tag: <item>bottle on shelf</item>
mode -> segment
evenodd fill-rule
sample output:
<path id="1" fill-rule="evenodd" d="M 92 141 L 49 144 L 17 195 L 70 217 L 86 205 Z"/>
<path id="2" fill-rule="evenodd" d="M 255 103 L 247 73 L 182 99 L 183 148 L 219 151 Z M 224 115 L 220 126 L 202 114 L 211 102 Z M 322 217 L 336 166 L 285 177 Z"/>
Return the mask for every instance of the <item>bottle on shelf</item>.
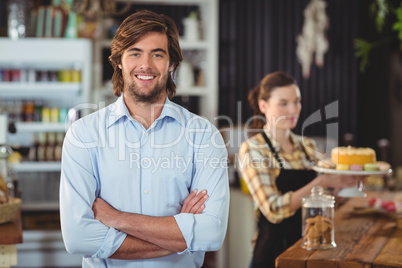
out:
<path id="1" fill-rule="evenodd" d="M 27 72 L 27 79 L 28 83 L 35 83 L 36 81 L 36 70 L 34 69 L 29 69 Z"/>
<path id="2" fill-rule="evenodd" d="M 56 134 L 56 142 L 54 150 L 54 160 L 57 161 L 61 161 L 62 152 L 62 148 L 64 137 L 64 133 L 62 132 L 60 132 Z"/>
<path id="3" fill-rule="evenodd" d="M 57 71 L 53 70 L 49 71 L 49 81 L 52 82 L 58 82 L 58 76 Z"/>
<path id="4" fill-rule="evenodd" d="M 68 109 L 66 108 L 60 108 L 59 113 L 59 122 L 62 123 L 66 123 L 64 122 L 68 121 Z"/>
<path id="5" fill-rule="evenodd" d="M 41 122 L 42 120 L 42 110 L 44 105 L 43 105 L 42 101 L 38 101 L 35 103 L 34 114 L 34 121 L 37 122 Z"/>
<path id="6" fill-rule="evenodd" d="M 14 82 L 20 82 L 20 70 L 18 69 L 13 69 L 11 72 L 11 81 Z"/>
<path id="7" fill-rule="evenodd" d="M 23 107 L 23 113 L 24 121 L 27 122 L 33 122 L 34 120 L 35 105 L 33 101 L 26 101 Z"/>
<path id="8" fill-rule="evenodd" d="M 6 69 L 3 69 L 2 81 L 5 82 L 11 82 L 11 74 L 10 70 Z"/>
<path id="9" fill-rule="evenodd" d="M 39 144 L 37 148 L 37 161 L 46 161 L 46 152 L 47 140 L 47 136 L 45 132 L 41 132 L 40 134 L 39 132 Z"/>
<path id="10" fill-rule="evenodd" d="M 51 119 L 51 115 L 50 110 L 48 107 L 43 107 L 42 110 L 41 116 L 43 124 L 44 123 L 49 123 Z"/>
<path id="11" fill-rule="evenodd" d="M 47 133 L 47 143 L 46 147 L 45 152 L 46 161 L 54 161 L 55 159 L 55 148 L 56 138 L 56 134 L 52 132 L 48 132 L 50 133 Z"/>
<path id="12" fill-rule="evenodd" d="M 75 62 L 74 67 L 71 71 L 71 78 L 72 82 L 81 82 L 81 71 L 82 67 L 80 63 L 76 63 Z"/>
<path id="13" fill-rule="evenodd" d="M 39 134 L 35 133 L 33 135 L 33 143 L 30 147 L 28 154 L 28 161 L 37 161 L 38 159 L 38 148 L 39 146 L 38 135 Z"/>
<path id="14" fill-rule="evenodd" d="M 41 82 L 48 82 L 50 81 L 49 72 L 45 70 L 41 70 L 39 74 L 39 79 L 37 79 Z"/>
<path id="15" fill-rule="evenodd" d="M 50 109 L 50 122 L 54 123 L 58 123 L 60 121 L 59 114 L 59 109 L 54 107 Z"/>

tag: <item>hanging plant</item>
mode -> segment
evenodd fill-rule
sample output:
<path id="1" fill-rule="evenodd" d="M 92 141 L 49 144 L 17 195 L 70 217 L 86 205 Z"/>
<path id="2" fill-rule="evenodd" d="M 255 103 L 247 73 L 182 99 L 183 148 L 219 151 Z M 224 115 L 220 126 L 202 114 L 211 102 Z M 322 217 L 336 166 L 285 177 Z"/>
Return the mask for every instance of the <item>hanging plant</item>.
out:
<path id="1" fill-rule="evenodd" d="M 324 64 L 324 55 L 327 51 L 329 47 L 329 44 L 325 34 L 326 31 L 329 27 L 329 20 L 325 10 L 327 5 L 325 1 L 321 0 L 311 0 L 304 11 L 304 22 L 301 34 L 297 36 L 297 46 L 296 53 L 299 63 L 301 64 L 303 77 L 308 78 L 310 75 L 310 70 L 313 60 L 318 67 L 322 67 Z"/>
<path id="2" fill-rule="evenodd" d="M 370 7 L 371 12 L 375 17 L 375 21 L 376 27 L 378 32 L 382 32 L 386 19 L 389 14 L 394 14 L 396 17 L 396 21 L 392 25 L 392 29 L 398 32 L 398 38 L 402 46 L 402 4 L 397 8 L 392 7 L 388 0 L 374 0 Z M 357 38 L 354 40 L 355 54 L 356 58 L 360 59 L 360 63 L 359 68 L 361 72 L 364 72 L 369 64 L 369 56 L 372 50 L 375 48 L 395 40 L 395 37 L 388 37 L 381 40 L 377 40 L 371 42 L 365 39 Z"/>

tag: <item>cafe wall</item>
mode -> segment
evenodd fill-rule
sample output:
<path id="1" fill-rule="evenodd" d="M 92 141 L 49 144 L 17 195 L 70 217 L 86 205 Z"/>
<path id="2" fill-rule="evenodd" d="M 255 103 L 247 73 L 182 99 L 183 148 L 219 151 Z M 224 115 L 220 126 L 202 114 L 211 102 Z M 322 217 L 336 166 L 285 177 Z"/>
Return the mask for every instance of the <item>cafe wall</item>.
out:
<path id="1" fill-rule="evenodd" d="M 300 121 L 295 132 L 301 133 L 301 126 L 304 120 L 320 109 L 323 120 L 306 128 L 303 133 L 315 136 L 326 136 L 326 124 L 339 122 L 339 143 L 343 144 L 343 135 L 348 132 L 355 135 L 354 145 L 374 147 L 377 151 L 377 140 L 384 138 L 390 139 L 389 85 L 389 59 L 391 52 L 396 49 L 392 43 L 377 47 L 369 57 L 369 66 L 363 74 L 359 70 L 360 61 L 356 60 L 353 42 L 355 38 L 379 39 L 390 33 L 385 30 L 380 35 L 376 30 L 374 20 L 369 11 L 369 6 L 373 1 L 361 0 L 326 0 L 327 5 L 326 12 L 329 18 L 329 28 L 326 33 L 329 43 L 329 49 L 325 55 L 323 68 L 312 65 L 310 78 L 303 78 L 301 67 L 296 57 L 297 37 L 301 32 L 304 19 L 303 12 L 310 0 L 220 0 L 220 57 L 219 61 L 220 95 L 220 114 L 229 116 L 236 123 L 246 123 L 252 114 L 247 101 L 247 94 L 250 88 L 254 87 L 265 74 L 278 70 L 286 71 L 297 79 L 301 90 L 303 107 Z M 335 101 L 339 101 L 339 118 L 325 120 L 324 107 Z"/>

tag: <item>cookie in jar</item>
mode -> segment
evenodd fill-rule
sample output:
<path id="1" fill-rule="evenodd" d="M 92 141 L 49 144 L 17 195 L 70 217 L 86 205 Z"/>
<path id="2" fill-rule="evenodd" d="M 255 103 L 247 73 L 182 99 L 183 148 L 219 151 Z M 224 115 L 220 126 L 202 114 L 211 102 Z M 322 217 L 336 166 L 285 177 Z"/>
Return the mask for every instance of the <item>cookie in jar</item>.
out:
<path id="1" fill-rule="evenodd" d="M 325 194 L 322 187 L 313 187 L 310 195 L 302 198 L 302 234 L 303 240 L 301 246 L 306 249 L 310 250 L 317 249 L 327 249 L 336 247 L 334 236 L 334 209 L 335 199 L 333 196 Z"/>

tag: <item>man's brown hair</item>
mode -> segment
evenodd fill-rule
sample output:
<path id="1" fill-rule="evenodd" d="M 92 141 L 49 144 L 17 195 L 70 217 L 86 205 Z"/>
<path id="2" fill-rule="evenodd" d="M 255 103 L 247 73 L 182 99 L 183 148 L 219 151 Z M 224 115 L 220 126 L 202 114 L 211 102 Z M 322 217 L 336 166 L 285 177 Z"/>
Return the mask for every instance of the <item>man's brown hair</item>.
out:
<path id="1" fill-rule="evenodd" d="M 114 93 L 116 96 L 120 96 L 124 88 L 124 82 L 121 70 L 118 65 L 121 64 L 121 58 L 125 50 L 137 42 L 140 37 L 149 32 L 157 32 L 166 34 L 168 41 L 168 50 L 170 61 L 170 66 L 173 66 L 171 75 L 169 75 L 166 87 L 168 98 L 172 99 L 176 92 L 176 86 L 172 78 L 175 74 L 183 58 L 179 43 L 179 36 L 177 28 L 173 20 L 165 15 L 156 13 L 148 10 L 141 10 L 131 15 L 124 20 L 118 29 L 111 45 L 111 54 L 109 57 L 109 62 L 113 65 L 114 71 L 112 81 Z"/>

